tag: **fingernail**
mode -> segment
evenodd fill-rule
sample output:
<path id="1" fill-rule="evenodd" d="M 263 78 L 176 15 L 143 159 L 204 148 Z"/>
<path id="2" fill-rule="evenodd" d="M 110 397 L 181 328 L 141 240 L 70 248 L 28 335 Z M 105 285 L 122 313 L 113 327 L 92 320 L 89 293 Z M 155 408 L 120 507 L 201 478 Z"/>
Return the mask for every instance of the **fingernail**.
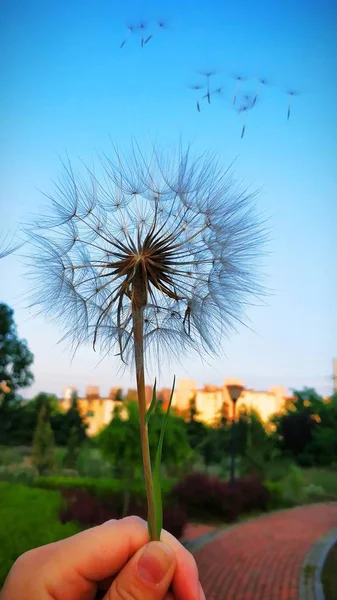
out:
<path id="1" fill-rule="evenodd" d="M 200 600 L 206 600 L 206 598 L 204 592 L 200 583 L 199 584 L 199 592 Z"/>
<path id="2" fill-rule="evenodd" d="M 166 547 L 162 542 L 150 542 L 145 548 L 138 561 L 138 571 L 139 577 L 147 583 L 158 584 L 162 581 L 170 568 L 174 559 L 174 556 L 170 548 Z"/>

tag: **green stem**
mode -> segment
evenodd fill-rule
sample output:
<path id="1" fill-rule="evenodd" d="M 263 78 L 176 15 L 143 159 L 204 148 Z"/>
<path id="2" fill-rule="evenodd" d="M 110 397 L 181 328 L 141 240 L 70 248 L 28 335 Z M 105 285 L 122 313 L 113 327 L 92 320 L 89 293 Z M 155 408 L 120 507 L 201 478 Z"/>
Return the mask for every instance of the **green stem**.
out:
<path id="1" fill-rule="evenodd" d="M 150 535 L 152 541 L 157 541 L 155 515 L 154 495 L 153 490 L 151 462 L 149 444 L 148 429 L 146 421 L 146 403 L 145 384 L 144 361 L 143 324 L 142 312 L 134 306 L 133 313 L 133 328 L 135 355 L 136 375 L 139 411 L 140 432 L 142 453 L 144 474 L 146 488 L 148 511 L 148 522 Z"/>

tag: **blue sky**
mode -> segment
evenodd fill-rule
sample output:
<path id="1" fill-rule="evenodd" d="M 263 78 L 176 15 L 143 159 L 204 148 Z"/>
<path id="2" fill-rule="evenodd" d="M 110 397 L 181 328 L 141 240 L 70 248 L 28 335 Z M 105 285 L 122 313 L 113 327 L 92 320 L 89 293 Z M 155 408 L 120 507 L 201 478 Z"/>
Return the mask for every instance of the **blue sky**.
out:
<path id="1" fill-rule="evenodd" d="M 265 389 L 274 384 L 296 389 L 308 384 L 327 394 L 331 389 L 332 356 L 337 354 L 337 277 L 336 273 L 337 189 L 337 139 L 335 58 L 337 15 L 333 1 L 268 1 L 152 2 L 131 1 L 124 3 L 102 0 L 3 0 L 1 4 L 0 81 L 1 92 L 0 125 L 0 181 L 1 227 L 13 231 L 33 213 L 42 212 L 47 201 L 38 190 L 50 191 L 59 171 L 59 158 L 68 155 L 92 163 L 97 151 L 109 151 L 109 137 L 126 148 L 132 135 L 145 144 L 154 139 L 164 146 L 177 144 L 180 136 L 201 152 L 207 149 L 217 150 L 226 166 L 236 158 L 236 177 L 259 192 L 259 206 L 270 215 L 271 237 L 265 262 L 265 283 L 270 290 L 266 306 L 247 308 L 249 329 L 242 327 L 226 344 L 226 355 L 206 364 L 197 359 L 163 367 L 160 384 L 170 384 L 172 373 L 204 382 L 221 383 L 225 377 L 240 377 L 247 386 Z M 60 335 L 57 325 L 32 316 L 24 299 L 28 286 L 20 253 L 0 262 L 1 300 L 14 307 L 20 337 L 25 337 L 35 355 L 35 385 L 25 395 L 42 390 L 61 393 L 65 385 L 77 385 L 82 392 L 87 384 L 100 384 L 103 393 L 112 385 L 133 385 L 133 375 L 118 373 L 118 363 L 111 359 L 96 366 L 99 359 L 90 349 L 81 350 L 72 362 L 66 349 L 57 343 Z M 231 107 L 234 85 L 232 75 L 265 76 L 271 81 L 256 106 L 247 116 L 245 137 L 240 139 L 242 120 Z M 224 93 L 197 113 L 195 92 L 187 86 L 201 80 L 197 70 L 218 69 L 213 84 L 224 88 Z M 144 49 L 140 45 L 140 37 L 134 34 L 120 50 L 127 23 L 152 22 L 165 18 L 169 28 L 158 32 Z M 293 101 L 291 119 L 287 122 L 287 90 L 291 87 L 302 93 Z M 254 92 L 256 83 L 251 79 L 244 85 L 247 92 Z"/>

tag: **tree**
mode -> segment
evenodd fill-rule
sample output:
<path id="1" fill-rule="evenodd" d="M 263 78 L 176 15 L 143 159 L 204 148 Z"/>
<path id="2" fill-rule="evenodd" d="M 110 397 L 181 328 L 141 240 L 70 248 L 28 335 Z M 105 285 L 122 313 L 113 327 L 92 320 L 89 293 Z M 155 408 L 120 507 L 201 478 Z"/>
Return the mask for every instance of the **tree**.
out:
<path id="1" fill-rule="evenodd" d="M 0 304 L 0 403 L 3 404 L 7 398 L 11 399 L 17 390 L 28 386 L 32 384 L 34 377 L 29 368 L 33 361 L 33 355 L 29 350 L 26 341 L 18 339 L 13 310 L 5 304 Z"/>
<path id="2" fill-rule="evenodd" d="M 105 458 L 114 464 L 115 475 L 130 479 L 137 477 L 141 472 L 142 461 L 141 448 L 139 441 L 139 416 L 138 405 L 132 401 L 124 406 L 127 412 L 125 416 L 117 405 L 111 421 L 98 436 L 98 443 Z M 168 470 L 172 470 L 176 473 L 183 467 L 191 452 L 183 419 L 177 416 L 170 414 L 167 421 L 163 450 L 163 457 L 162 462 Z M 154 458 L 158 442 L 163 414 L 162 408 L 158 405 L 151 418 L 149 426 L 149 440 L 151 456 Z"/>
<path id="3" fill-rule="evenodd" d="M 124 401 L 124 397 L 122 388 L 119 388 L 116 393 L 115 397 L 115 401 L 118 402 L 122 402 Z"/>
<path id="4" fill-rule="evenodd" d="M 38 420 L 33 439 L 33 445 L 32 462 L 38 471 L 39 475 L 44 475 L 49 473 L 54 470 L 55 464 L 54 448 L 55 444 L 54 436 L 50 421 L 46 404 L 42 404 L 39 411 Z"/>
<path id="5" fill-rule="evenodd" d="M 275 453 L 275 450 L 272 438 L 269 437 L 258 412 L 253 409 L 241 411 L 239 419 L 239 428 L 241 424 L 241 438 L 240 451 L 242 458 L 240 468 L 241 474 L 247 474 L 251 475 L 264 476 L 266 472 L 267 464 Z"/>
<path id="6" fill-rule="evenodd" d="M 70 431 L 67 446 L 67 450 L 63 460 L 63 465 L 65 468 L 72 469 L 76 468 L 81 449 L 81 442 L 79 439 L 79 432 L 76 427 L 72 427 Z"/>
<path id="7" fill-rule="evenodd" d="M 5 445 L 11 442 L 13 423 L 20 423 L 21 409 L 19 399 L 17 395 L 18 390 L 31 385 L 34 379 L 33 375 L 29 368 L 33 361 L 33 355 L 29 350 L 26 341 L 18 338 L 14 317 L 13 310 L 5 304 L 0 303 L 0 438 Z"/>
<path id="8" fill-rule="evenodd" d="M 86 432 L 87 426 L 83 420 L 78 407 L 78 397 L 76 392 L 73 392 L 72 397 L 72 405 L 64 416 L 63 432 L 67 432 L 67 451 L 64 460 L 64 467 L 71 469 L 75 469 L 82 445 L 87 438 Z"/>
<path id="9" fill-rule="evenodd" d="M 294 392 L 294 402 L 288 406 L 285 414 L 275 419 L 277 443 L 282 452 L 292 456 L 301 466 L 329 465 L 337 460 L 337 405 L 335 396 L 326 401 L 312 389 L 307 388 L 301 391 Z"/>
<path id="10" fill-rule="evenodd" d="M 199 413 L 197 409 L 196 400 L 196 395 L 194 394 L 190 400 L 189 402 L 189 406 L 187 414 L 187 420 L 188 422 L 195 421 Z"/>
<path id="11" fill-rule="evenodd" d="M 52 416 L 51 422 L 55 435 L 56 444 L 63 446 L 68 446 L 69 444 L 75 444 L 76 439 L 79 448 L 87 438 L 86 430 L 88 426 L 85 422 L 79 410 L 78 403 L 78 397 L 76 392 L 73 392 L 72 397 L 71 405 L 68 411 L 65 413 L 59 411 Z M 71 456 L 75 455 L 74 454 L 73 450 L 71 450 Z M 72 441 L 70 443 L 70 437 Z"/>

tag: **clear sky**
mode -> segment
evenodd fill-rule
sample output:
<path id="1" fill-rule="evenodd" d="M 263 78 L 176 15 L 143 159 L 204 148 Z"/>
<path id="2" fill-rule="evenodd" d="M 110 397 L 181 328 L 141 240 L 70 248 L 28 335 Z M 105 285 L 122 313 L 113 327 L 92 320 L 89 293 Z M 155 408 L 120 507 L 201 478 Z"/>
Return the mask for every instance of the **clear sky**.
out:
<path id="1" fill-rule="evenodd" d="M 37 189 L 49 192 L 59 172 L 59 156 L 78 157 L 91 164 L 97 150 L 109 151 L 109 137 L 126 148 L 132 135 L 146 144 L 152 138 L 164 145 L 178 143 L 180 135 L 198 150 L 214 149 L 220 153 L 225 166 L 237 157 L 235 168 L 238 179 L 258 190 L 260 207 L 270 215 L 271 237 L 265 262 L 265 283 L 271 291 L 265 306 L 248 307 L 249 328 L 242 327 L 226 344 L 226 355 L 206 364 L 195 358 L 163 368 L 160 384 L 170 385 L 173 370 L 178 377 L 192 377 L 199 383 L 221 383 L 225 377 L 240 377 L 245 385 L 264 390 L 273 384 L 293 388 L 312 385 L 325 394 L 332 388 L 332 357 L 337 354 L 337 132 L 336 102 L 337 10 L 334 0 L 278 0 L 176 1 L 50 0 L 2 0 L 0 30 L 0 175 L 1 229 L 15 230 L 19 223 L 42 210 L 47 201 Z M 60 336 L 57 324 L 48 323 L 41 317 L 33 319 L 24 297 L 29 285 L 23 276 L 25 270 L 19 254 L 0 261 L 0 300 L 13 306 L 20 336 L 26 338 L 34 356 L 35 385 L 25 395 L 44 390 L 61 394 L 66 385 L 77 385 L 81 393 L 87 384 L 99 384 L 103 393 L 112 385 L 134 385 L 132 375 L 118 373 L 118 363 L 110 359 L 96 366 L 100 358 L 89 349 L 81 350 L 72 362 L 65 348 L 57 343 Z M 234 87 L 233 75 L 262 76 L 271 81 L 247 118 L 245 137 L 240 139 L 242 119 L 231 107 Z M 218 69 L 213 85 L 224 87 L 224 93 L 196 111 L 196 93 L 187 86 L 201 81 L 198 70 Z M 166 18 L 169 28 L 155 31 L 153 39 L 142 49 L 139 34 L 132 35 L 120 50 L 127 24 L 151 23 Z M 287 123 L 288 88 L 302 92 L 293 100 L 291 116 Z M 245 84 L 246 91 L 254 93 L 256 84 L 252 79 Z"/>

